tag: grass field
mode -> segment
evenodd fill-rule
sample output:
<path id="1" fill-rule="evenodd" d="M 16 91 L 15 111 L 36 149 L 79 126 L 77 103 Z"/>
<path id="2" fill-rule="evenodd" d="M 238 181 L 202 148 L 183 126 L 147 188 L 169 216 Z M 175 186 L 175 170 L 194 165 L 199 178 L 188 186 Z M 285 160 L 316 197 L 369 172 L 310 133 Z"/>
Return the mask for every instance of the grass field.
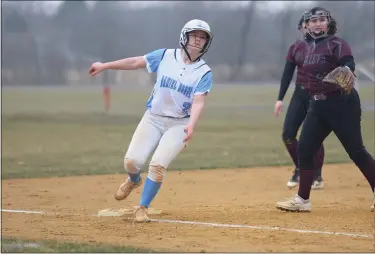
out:
<path id="1" fill-rule="evenodd" d="M 2 173 L 3 179 L 9 178 L 100 174 L 123 172 L 123 157 L 134 130 L 144 111 L 144 105 L 150 93 L 150 88 L 125 90 L 121 88 L 113 88 L 111 115 L 104 114 L 100 87 L 85 87 L 85 89 L 75 88 L 67 89 L 61 88 L 3 89 L 2 142 Z M 281 141 L 281 129 L 285 114 L 276 119 L 273 115 L 273 107 L 278 87 L 262 86 L 229 86 L 219 87 L 213 90 L 202 120 L 199 125 L 188 149 L 175 160 L 169 169 L 193 169 L 247 167 L 263 165 L 283 165 L 292 163 Z M 325 142 L 327 163 L 349 161 L 348 157 L 335 136 L 331 134 Z M 364 141 L 370 152 L 374 155 L 374 112 L 370 110 L 363 113 L 363 129 Z M 364 105 L 374 104 L 374 87 L 366 87 L 361 90 L 362 101 Z M 287 101 L 291 95 L 292 89 L 289 90 Z"/>
<path id="2" fill-rule="evenodd" d="M 62 252 L 85 253 L 89 252 L 100 253 L 107 253 L 111 252 L 120 253 L 129 253 L 140 252 L 144 253 L 153 252 L 152 250 L 132 247 L 128 247 L 114 246 L 102 244 L 81 244 L 64 242 L 64 243 L 59 242 L 55 241 L 47 241 L 49 240 L 34 242 L 36 241 L 30 241 L 14 238 L 8 237 L 10 238 L 4 237 L 6 238 L 2 238 L 2 253 L 16 253 L 21 252 L 32 253 L 36 253 L 47 252 L 45 253 Z"/>
<path id="3" fill-rule="evenodd" d="M 23 178 L 44 178 L 68 176 L 124 173 L 123 164 L 123 157 L 131 138 L 132 134 L 144 112 L 144 105 L 151 91 L 150 87 L 135 87 L 128 89 L 121 87 L 112 87 L 112 106 L 110 115 L 105 113 L 102 98 L 101 87 L 84 87 L 7 87 L 2 89 L 2 181 Z M 196 132 L 188 147 L 171 165 L 169 171 L 226 168 L 246 168 L 258 166 L 280 166 L 293 164 L 281 140 L 281 130 L 287 106 L 285 105 L 283 115 L 276 119 L 273 115 L 273 107 L 279 87 L 271 85 L 257 86 L 217 85 L 210 94 L 204 117 L 197 127 Z M 364 85 L 360 90 L 363 108 L 362 126 L 364 143 L 371 154 L 375 155 L 375 120 L 374 116 L 375 92 L 373 85 Z M 96 251 L 140 251 L 137 247 L 125 249 L 110 245 L 104 247 L 92 244 L 79 246 L 66 243 L 43 242 L 39 247 L 31 247 L 42 252 L 62 251 L 66 252 L 79 250 L 92 252 Z M 335 135 L 331 134 L 324 143 L 326 156 L 325 163 L 351 162 Z M 19 238 L 1 239 L 10 246 Z M 285 101 L 288 101 L 294 88 L 290 87 Z M 143 170 L 147 172 L 147 163 Z M 24 252 L 32 251 L 28 248 Z M 2 251 L 9 250 L 4 247 Z"/>

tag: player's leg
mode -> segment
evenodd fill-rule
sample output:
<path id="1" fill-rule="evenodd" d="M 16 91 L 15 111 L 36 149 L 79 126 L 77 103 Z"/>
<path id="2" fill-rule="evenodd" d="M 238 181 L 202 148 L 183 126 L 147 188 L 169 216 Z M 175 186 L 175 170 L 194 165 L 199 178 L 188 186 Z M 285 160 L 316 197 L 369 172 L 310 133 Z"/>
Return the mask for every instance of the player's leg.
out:
<path id="1" fill-rule="evenodd" d="M 151 153 L 157 145 L 160 139 L 162 134 L 160 128 L 161 128 L 153 115 L 148 112 L 146 112 L 142 118 L 135 131 L 132 138 L 127 151 L 124 158 L 124 167 L 128 174 L 128 177 L 125 182 L 121 184 L 115 195 L 115 199 L 122 200 L 126 198 L 134 189 L 138 187 L 142 184 L 142 180 L 140 176 L 142 167 Z"/>
<path id="2" fill-rule="evenodd" d="M 373 192 L 375 185 L 375 160 L 368 152 L 363 143 L 360 121 L 361 123 L 361 109 L 360 100 L 357 91 L 353 90 L 351 94 L 346 96 L 346 98 L 342 96 L 331 103 L 337 106 L 332 105 L 331 116 L 331 123 L 334 132 L 342 144 L 352 161 L 355 163 L 367 180 L 372 192 Z"/>
<path id="3" fill-rule="evenodd" d="M 313 181 L 312 188 L 314 190 L 324 189 L 324 184 L 322 176 L 322 169 L 324 158 L 324 148 L 323 143 L 320 148 L 318 150 L 315 156 L 315 166 L 316 164 L 314 183 Z M 303 86 L 299 94 L 299 96 L 300 100 L 303 105 L 304 113 L 304 117 L 306 116 L 310 106 L 310 103 L 311 97 L 307 90 L 303 89 Z M 301 115 L 302 117 L 302 113 L 301 111 Z"/>
<path id="4" fill-rule="evenodd" d="M 322 169 L 324 161 L 324 156 L 325 154 L 323 142 L 322 144 L 315 155 L 315 167 L 316 165 L 314 181 L 312 185 L 312 189 L 315 190 L 320 190 L 324 188 L 324 182 L 322 176 Z M 305 92 L 308 94 L 308 98 L 304 97 L 304 103 L 306 110 L 306 114 L 310 106 L 310 102 L 311 98 L 307 91 Z"/>
<path id="5" fill-rule="evenodd" d="M 144 222 L 149 221 L 147 214 L 147 210 L 153 200 L 157 194 L 161 186 L 166 174 L 166 170 L 171 162 L 175 159 L 178 154 L 184 149 L 186 144 L 182 141 L 186 137 L 186 133 L 184 131 L 187 121 L 182 124 L 176 125 L 170 128 L 163 134 L 151 160 L 149 166 L 149 170 L 148 175 L 145 182 L 140 202 L 140 206 L 135 215 L 135 220 L 138 222 Z"/>
<path id="6" fill-rule="evenodd" d="M 323 143 L 320 148 L 318 150 L 315 156 L 315 166 L 316 164 L 314 183 L 313 181 L 312 188 L 314 190 L 324 189 L 324 184 L 322 176 L 322 168 L 324 160 L 324 148 Z M 302 86 L 299 92 L 298 97 L 300 101 L 303 106 L 300 111 L 301 117 L 306 117 L 308 110 L 309 110 L 311 97 L 307 90 L 305 90 Z"/>
<path id="7" fill-rule="evenodd" d="M 293 188 L 297 186 L 299 181 L 299 177 L 297 153 L 297 149 L 298 141 L 296 137 L 299 129 L 306 115 L 306 110 L 304 102 L 306 95 L 304 90 L 297 84 L 293 94 L 288 107 L 283 127 L 282 135 L 282 139 L 286 147 L 288 152 L 292 159 L 295 165 L 295 169 L 290 179 L 288 180 L 287 185 L 289 188 Z"/>
<path id="8" fill-rule="evenodd" d="M 321 115 L 317 115 L 317 111 L 315 108 L 317 103 L 315 102 L 311 104 L 311 108 L 307 114 L 306 118 L 303 125 L 298 146 L 298 156 L 300 168 L 300 180 L 298 194 L 285 201 L 275 203 L 278 209 L 289 211 L 311 211 L 310 193 L 315 174 L 315 167 L 314 156 L 326 137 L 331 133 L 331 129 L 324 120 Z"/>
<path id="9" fill-rule="evenodd" d="M 324 161 L 325 150 L 324 149 L 324 145 L 322 144 L 320 148 L 318 150 L 315 156 L 315 166 L 316 164 L 314 183 L 313 181 L 312 189 L 316 190 L 320 190 L 324 188 L 324 183 L 322 175 L 322 169 Z"/>

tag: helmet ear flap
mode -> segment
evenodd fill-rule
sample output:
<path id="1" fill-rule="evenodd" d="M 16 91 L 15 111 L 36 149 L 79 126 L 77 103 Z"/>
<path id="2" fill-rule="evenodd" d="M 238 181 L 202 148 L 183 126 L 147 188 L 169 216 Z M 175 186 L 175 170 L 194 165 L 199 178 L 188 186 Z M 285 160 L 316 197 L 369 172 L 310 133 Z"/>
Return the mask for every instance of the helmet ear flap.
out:
<path id="1" fill-rule="evenodd" d="M 188 36 L 188 32 L 184 30 L 181 32 L 180 39 L 180 46 L 185 47 L 186 47 L 186 46 L 188 43 L 189 38 Z"/>
<path id="2" fill-rule="evenodd" d="M 184 35 L 185 46 L 187 46 L 189 42 L 189 32 L 185 32 Z"/>

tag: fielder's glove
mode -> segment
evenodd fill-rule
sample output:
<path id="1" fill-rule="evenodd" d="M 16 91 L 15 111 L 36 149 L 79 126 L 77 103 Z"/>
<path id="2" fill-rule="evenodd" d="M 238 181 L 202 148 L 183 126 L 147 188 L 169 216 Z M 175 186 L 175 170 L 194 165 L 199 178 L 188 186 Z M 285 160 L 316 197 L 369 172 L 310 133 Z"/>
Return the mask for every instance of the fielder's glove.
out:
<path id="1" fill-rule="evenodd" d="M 325 82 L 339 85 L 347 94 L 349 94 L 354 86 L 354 83 L 356 75 L 352 72 L 350 68 L 346 66 L 342 67 L 338 67 L 329 73 L 324 77 L 323 82 Z"/>

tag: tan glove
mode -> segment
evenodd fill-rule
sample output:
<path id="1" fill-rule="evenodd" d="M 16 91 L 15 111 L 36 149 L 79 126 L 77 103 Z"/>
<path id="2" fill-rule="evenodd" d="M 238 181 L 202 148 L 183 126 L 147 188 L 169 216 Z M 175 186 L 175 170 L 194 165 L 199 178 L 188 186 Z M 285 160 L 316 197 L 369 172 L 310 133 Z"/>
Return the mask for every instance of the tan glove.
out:
<path id="1" fill-rule="evenodd" d="M 352 72 L 350 68 L 346 66 L 342 67 L 338 67 L 329 73 L 324 77 L 323 82 L 325 82 L 339 85 L 348 94 L 352 91 L 352 87 L 353 89 L 355 83 L 354 82 L 356 75 Z"/>

